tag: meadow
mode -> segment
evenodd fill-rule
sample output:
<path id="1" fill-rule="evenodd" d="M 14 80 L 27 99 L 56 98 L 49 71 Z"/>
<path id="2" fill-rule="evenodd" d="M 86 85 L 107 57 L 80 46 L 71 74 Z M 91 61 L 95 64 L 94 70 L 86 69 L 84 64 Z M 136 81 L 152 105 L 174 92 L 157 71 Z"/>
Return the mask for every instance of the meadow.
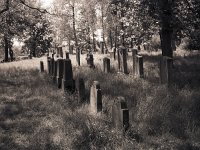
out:
<path id="1" fill-rule="evenodd" d="M 199 73 L 200 71 L 199 54 L 195 52 L 177 51 L 175 53 L 173 73 L 174 78 L 172 87 L 169 88 L 159 83 L 159 72 L 158 63 L 161 54 L 158 52 L 149 52 L 141 51 L 140 53 L 144 58 L 144 78 L 136 78 L 131 74 L 132 70 L 132 59 L 129 53 L 128 63 L 130 74 L 126 75 L 117 72 L 117 61 L 111 60 L 111 73 L 106 74 L 102 70 L 102 59 L 109 55 L 94 54 L 95 69 L 91 69 L 86 66 L 86 55 L 81 55 L 81 67 L 76 66 L 75 55 L 69 55 L 72 61 L 74 78 L 81 76 L 85 82 L 87 99 L 85 103 L 81 104 L 77 104 L 77 94 L 64 93 L 53 84 L 52 80 L 48 74 L 39 72 L 39 62 L 43 60 L 46 68 L 46 57 L 36 58 L 14 62 L 0 64 L 0 149 L 7 150 L 14 149 L 75 149 L 79 150 L 112 149 L 120 150 L 145 149 L 156 149 L 163 150 L 167 149 L 188 150 L 190 149 L 195 150 L 200 149 L 200 86 L 200 78 Z M 130 114 L 130 129 L 123 135 L 113 128 L 111 120 L 111 108 L 114 101 L 119 96 L 123 96 L 127 101 Z M 89 109 L 89 91 L 94 79 L 100 82 L 103 98 L 103 112 L 95 115 L 90 113 Z"/>

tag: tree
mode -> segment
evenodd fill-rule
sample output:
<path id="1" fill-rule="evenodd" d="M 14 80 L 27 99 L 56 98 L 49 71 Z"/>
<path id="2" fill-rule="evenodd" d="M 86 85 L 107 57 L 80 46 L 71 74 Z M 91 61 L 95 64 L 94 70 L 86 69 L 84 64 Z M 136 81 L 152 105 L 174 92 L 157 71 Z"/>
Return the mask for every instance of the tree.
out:
<path id="1" fill-rule="evenodd" d="M 14 59 L 12 47 L 12 39 L 15 37 L 21 38 L 24 36 L 25 30 L 27 33 L 27 28 L 31 25 L 32 25 L 35 16 L 31 15 L 37 13 L 35 12 L 45 13 L 48 11 L 34 7 L 34 5 L 33 1 L 29 1 L 29 3 L 25 3 L 25 1 L 23 0 L 18 0 L 14 1 L 10 0 L 4 0 L 4 1 L 0 3 L 3 9 L 0 11 L 0 18 L 2 21 L 2 23 L 0 25 L 0 32 L 3 36 L 4 42 L 5 52 L 5 56 L 4 61 L 9 61 L 8 57 L 10 53 L 11 60 L 13 60 Z"/>

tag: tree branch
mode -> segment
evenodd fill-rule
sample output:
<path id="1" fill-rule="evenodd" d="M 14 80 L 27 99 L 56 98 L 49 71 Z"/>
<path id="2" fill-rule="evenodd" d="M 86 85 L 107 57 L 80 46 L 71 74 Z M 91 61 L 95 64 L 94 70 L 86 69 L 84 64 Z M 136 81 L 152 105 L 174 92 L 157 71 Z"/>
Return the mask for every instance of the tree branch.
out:
<path id="1" fill-rule="evenodd" d="M 33 7 L 25 3 L 25 0 L 20 0 L 20 3 L 27 7 L 31 9 L 36 10 L 41 13 L 47 13 L 51 15 L 55 15 L 56 14 L 52 14 L 45 9 L 41 9 L 39 8 Z"/>

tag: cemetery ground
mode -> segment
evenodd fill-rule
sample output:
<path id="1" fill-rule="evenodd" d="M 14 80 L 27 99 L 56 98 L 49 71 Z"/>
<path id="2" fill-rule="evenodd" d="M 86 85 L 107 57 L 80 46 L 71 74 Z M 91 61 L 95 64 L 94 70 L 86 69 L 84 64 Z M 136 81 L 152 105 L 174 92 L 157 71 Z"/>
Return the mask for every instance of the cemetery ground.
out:
<path id="1" fill-rule="evenodd" d="M 86 68 L 86 55 L 81 55 L 81 67 L 76 66 L 75 59 L 75 55 L 69 55 L 72 62 L 74 79 L 78 76 L 84 78 L 87 98 L 85 103 L 77 103 L 77 94 L 64 93 L 53 84 L 50 76 L 46 73 L 40 73 L 39 68 L 40 60 L 44 60 L 45 70 L 47 61 L 45 57 L 0 64 L 0 149 L 6 150 L 17 149 L 21 150 L 26 149 L 83 149 L 87 150 L 92 149 L 131 149 L 160 149 L 195 150 L 200 149 L 200 100 L 200 75 L 200 65 L 199 61 L 200 55 L 191 53 L 184 56 L 177 52 L 175 57 L 173 71 L 174 69 L 174 83 L 177 83 L 169 88 L 159 83 L 159 72 L 158 63 L 160 54 L 157 52 L 154 53 L 140 52 L 144 59 L 144 78 L 135 78 L 132 74 L 126 75 L 117 72 L 117 62 L 111 59 L 111 73 L 104 73 L 102 70 L 102 60 L 106 55 L 94 54 L 94 59 L 95 69 Z M 119 96 L 123 96 L 127 100 L 130 117 L 130 126 L 128 130 L 124 135 L 113 128 L 111 118 L 111 109 L 113 102 Z M 101 86 L 103 103 L 103 112 L 94 115 L 89 112 L 89 92 L 93 81 L 98 80 Z M 131 60 L 131 56 L 128 60 L 129 72 L 132 72 Z"/>

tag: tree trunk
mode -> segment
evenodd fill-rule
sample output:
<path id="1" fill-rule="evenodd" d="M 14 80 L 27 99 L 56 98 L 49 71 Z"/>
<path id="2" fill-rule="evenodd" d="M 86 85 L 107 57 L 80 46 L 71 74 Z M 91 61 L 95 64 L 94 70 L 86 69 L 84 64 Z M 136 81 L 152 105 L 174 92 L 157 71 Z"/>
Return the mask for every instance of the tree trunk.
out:
<path id="1" fill-rule="evenodd" d="M 171 23 L 173 15 L 172 8 L 172 1 L 167 0 L 163 0 L 161 1 L 160 2 L 160 7 L 162 12 L 161 15 L 161 30 L 160 34 L 161 44 L 162 54 L 163 56 L 167 56 L 172 58 L 173 57 L 172 40 L 173 30 L 172 23 Z"/>
<path id="2" fill-rule="evenodd" d="M 110 45 L 112 50 L 113 46 L 112 35 L 112 31 L 110 30 L 109 34 L 110 33 L 109 35 L 110 39 Z"/>
<path id="3" fill-rule="evenodd" d="M 8 51 L 9 47 L 8 37 L 5 35 L 4 36 L 4 41 L 5 45 L 4 49 L 5 47 L 5 56 L 4 61 L 7 62 L 8 62 L 8 58 L 9 52 L 8 54 L 9 49 Z"/>
<path id="4" fill-rule="evenodd" d="M 80 65 L 80 51 L 78 47 L 78 41 L 76 33 L 76 27 L 75 29 L 76 24 L 75 19 L 75 7 L 73 3 L 72 7 L 73 19 L 73 30 L 75 43 L 76 55 L 76 60 L 79 67 Z"/>
<path id="5" fill-rule="evenodd" d="M 117 44 L 117 25 L 115 28 L 115 43 L 114 56 L 114 60 L 116 60 L 116 56 Z"/>
<path id="6" fill-rule="evenodd" d="M 93 50 L 96 51 L 96 50 L 95 37 L 94 30 L 93 33 Z"/>
<path id="7" fill-rule="evenodd" d="M 103 17 L 104 19 L 103 7 L 103 3 L 102 1 L 101 12 L 101 16 L 102 28 L 102 32 L 103 40 L 105 47 L 105 53 L 107 54 L 108 51 L 107 46 L 105 39 L 104 28 L 104 22 Z"/>

